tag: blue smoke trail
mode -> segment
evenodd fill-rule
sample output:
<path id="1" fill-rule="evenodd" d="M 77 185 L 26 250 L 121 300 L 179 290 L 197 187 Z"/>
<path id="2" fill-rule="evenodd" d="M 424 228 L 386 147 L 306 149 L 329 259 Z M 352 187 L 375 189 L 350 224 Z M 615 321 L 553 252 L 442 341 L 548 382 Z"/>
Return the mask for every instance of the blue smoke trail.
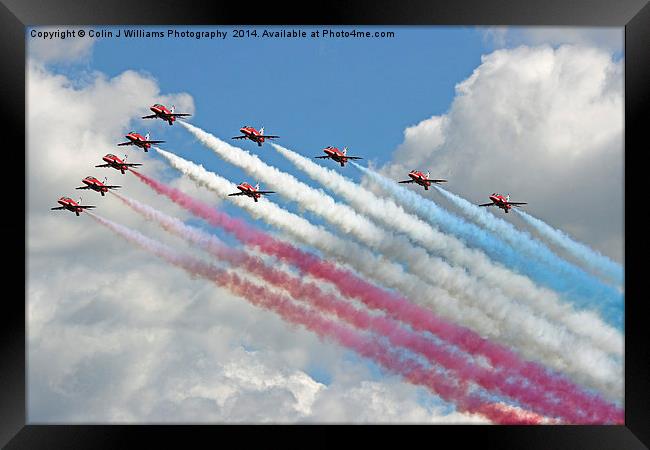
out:
<path id="1" fill-rule="evenodd" d="M 541 220 L 521 210 L 515 210 L 525 221 L 551 242 L 563 248 L 577 258 L 586 266 L 599 272 L 601 275 L 609 280 L 622 285 L 624 276 L 623 267 L 602 254 L 575 240 L 561 230 L 552 227 Z"/>
<path id="2" fill-rule="evenodd" d="M 586 306 L 593 301 L 603 314 L 607 320 L 618 327 L 622 327 L 623 321 L 623 296 L 615 289 L 602 283 L 595 277 L 553 253 L 548 247 L 532 238 L 531 234 L 519 230 L 509 223 L 497 217 L 485 210 L 452 193 L 434 185 L 437 190 L 479 224 L 491 231 L 499 238 L 506 241 L 515 249 L 523 253 L 528 257 L 537 259 L 558 276 L 555 278 L 554 289 L 575 294 L 583 300 L 575 303 L 581 306 Z"/>
<path id="3" fill-rule="evenodd" d="M 426 220 L 435 225 L 442 231 L 456 236 L 468 246 L 481 249 L 491 258 L 530 278 L 539 284 L 550 288 L 562 294 L 580 308 L 591 309 L 597 308 L 606 321 L 620 329 L 623 325 L 623 304 L 622 295 L 615 289 L 602 283 L 597 279 L 553 254 L 547 247 L 533 241 L 530 237 L 510 226 L 515 231 L 486 226 L 492 233 L 447 211 L 431 200 L 419 195 L 372 170 L 351 162 L 356 167 L 397 200 Z M 508 244 L 500 239 L 501 233 L 508 233 L 513 237 Z M 519 252 L 522 248 L 532 252 L 533 259 Z M 473 205 L 460 198 L 472 207 Z"/>

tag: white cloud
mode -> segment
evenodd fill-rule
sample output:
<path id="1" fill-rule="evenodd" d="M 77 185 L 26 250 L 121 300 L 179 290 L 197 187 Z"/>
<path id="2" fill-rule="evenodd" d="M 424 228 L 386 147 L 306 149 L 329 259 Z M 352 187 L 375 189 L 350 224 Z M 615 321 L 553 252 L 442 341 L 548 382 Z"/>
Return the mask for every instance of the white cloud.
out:
<path id="1" fill-rule="evenodd" d="M 28 51 L 30 58 L 46 63 L 64 63 L 77 62 L 80 60 L 87 60 L 92 53 L 92 49 L 96 39 L 86 36 L 81 38 L 76 36 L 77 29 L 56 27 L 37 27 L 30 30 L 27 35 Z M 71 32 L 75 31 L 75 37 L 66 37 L 62 39 L 56 36 L 66 36 L 66 32 Z M 40 35 L 32 36 L 32 30 Z M 48 36 L 54 36 L 51 40 Z M 54 34 L 58 31 L 59 34 Z"/>
<path id="2" fill-rule="evenodd" d="M 81 178 L 90 174 L 108 176 L 127 195 L 184 219 L 188 215 L 129 176 L 110 169 L 94 168 L 132 126 L 142 127 L 139 118 L 152 102 L 172 103 L 193 114 L 193 98 L 185 93 L 162 95 L 155 79 L 130 70 L 111 79 L 100 73 L 89 73 L 82 84 L 50 72 L 40 61 L 29 61 L 27 79 L 28 127 L 27 183 L 28 191 L 28 416 L 31 423 L 158 422 L 279 422 L 339 420 L 340 415 L 330 416 L 329 410 L 351 411 L 364 406 L 364 398 L 373 398 L 373 406 L 361 415 L 346 413 L 345 420 L 377 421 L 463 420 L 465 415 L 431 411 L 419 404 L 418 389 L 394 377 L 371 385 L 363 384 L 372 376 L 361 360 L 349 361 L 344 350 L 304 330 L 286 324 L 275 315 L 258 309 L 203 280 L 196 280 L 129 245 L 84 217 L 50 209 L 61 195 L 76 195 Z M 84 202 L 97 205 L 97 213 L 189 250 L 179 239 L 169 237 L 110 197 L 83 191 Z M 127 148 L 131 161 L 144 162 L 143 172 L 160 178 L 166 166 L 136 149 Z M 215 196 L 178 177 L 171 184 L 214 203 Z M 310 366 L 327 367 L 332 373 L 328 388 L 308 376 Z M 356 392 L 351 402 L 344 393 Z"/>
<path id="3" fill-rule="evenodd" d="M 538 26 L 527 26 L 525 27 L 489 27 L 481 30 L 483 35 L 484 42 L 491 44 L 494 48 L 513 47 L 524 44 L 534 46 L 546 44 L 554 46 L 569 44 L 594 47 L 598 47 L 610 52 L 622 52 L 624 43 L 624 27 L 580 27 L 572 26 L 560 27 Z"/>
<path id="4" fill-rule="evenodd" d="M 434 406 L 430 409 L 418 404 L 414 404 L 413 399 L 415 393 L 411 386 L 399 385 L 390 386 L 385 383 L 381 383 L 370 381 L 363 381 L 354 387 L 346 386 L 331 386 L 327 388 L 329 396 L 321 395 L 313 405 L 314 415 L 310 420 L 319 422 L 336 423 L 356 422 L 365 423 L 438 423 L 461 424 L 475 424 L 490 423 L 480 416 L 445 412 L 442 408 Z"/>
<path id="5" fill-rule="evenodd" d="M 610 52 L 592 47 L 564 45 L 556 49 L 546 46 L 498 50 L 482 57 L 481 65 L 465 80 L 456 86 L 456 96 L 447 114 L 430 117 L 405 130 L 403 143 L 396 149 L 392 163 L 383 168 L 383 172 L 397 178 L 415 167 L 430 169 L 433 175 L 449 179 L 447 188 L 477 203 L 493 191 L 510 192 L 515 200 L 530 202 L 527 208 L 532 214 L 561 229 L 615 259 L 622 261 L 623 241 L 622 225 L 623 211 L 623 77 L 622 62 L 613 60 Z"/>

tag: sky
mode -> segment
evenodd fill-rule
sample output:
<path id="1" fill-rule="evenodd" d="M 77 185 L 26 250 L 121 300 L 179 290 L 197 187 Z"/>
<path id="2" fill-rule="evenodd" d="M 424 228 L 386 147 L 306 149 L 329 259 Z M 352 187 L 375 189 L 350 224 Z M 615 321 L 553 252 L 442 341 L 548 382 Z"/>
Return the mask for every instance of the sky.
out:
<path id="1" fill-rule="evenodd" d="M 28 36 L 28 196 L 29 417 L 31 422 L 267 422 L 272 421 L 481 423 L 483 418 L 455 411 L 450 404 L 305 331 L 286 326 L 280 319 L 164 264 L 99 229 L 88 220 L 48 211 L 59 195 L 75 196 L 74 186 L 86 175 L 106 176 L 126 194 L 212 232 L 220 234 L 154 194 L 131 177 L 95 167 L 104 153 L 129 154 L 129 161 L 145 163 L 143 170 L 236 216 L 252 220 L 244 212 L 168 168 L 159 155 L 114 147 L 132 129 L 166 141 L 162 147 L 236 182 L 253 181 L 244 171 L 222 161 L 180 126 L 140 119 L 153 103 L 175 104 L 178 111 L 193 114 L 189 122 L 223 139 L 237 135 L 241 125 L 264 126 L 267 133 L 281 135 L 280 144 L 307 157 L 319 155 L 325 146 L 348 146 L 350 154 L 364 156 L 364 163 L 396 179 L 414 167 L 429 168 L 434 175 L 449 179 L 448 189 L 478 204 L 496 189 L 530 202 L 527 211 L 619 262 L 623 260 L 622 29 L 425 27 L 361 28 L 395 32 L 395 38 L 359 39 L 234 39 L 228 26 L 228 39 L 39 39 Z M 187 246 L 120 207 L 115 200 L 84 192 L 84 203 L 97 204 L 103 215 L 183 248 Z M 236 144 L 312 186 L 317 185 L 271 148 L 240 140 Z M 335 227 L 279 195 L 278 204 L 333 232 Z M 344 174 L 365 186 L 359 172 L 347 167 Z M 141 30 L 165 30 L 169 27 L 132 27 Z M 432 192 L 424 194 L 444 204 L 444 200 Z M 278 233 L 258 220 L 256 226 Z"/>

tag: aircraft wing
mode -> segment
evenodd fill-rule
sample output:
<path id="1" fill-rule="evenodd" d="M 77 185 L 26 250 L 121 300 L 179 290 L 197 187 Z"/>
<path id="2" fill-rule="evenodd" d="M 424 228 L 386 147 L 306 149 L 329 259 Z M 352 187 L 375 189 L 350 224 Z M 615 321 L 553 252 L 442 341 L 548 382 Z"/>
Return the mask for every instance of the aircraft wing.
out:
<path id="1" fill-rule="evenodd" d="M 111 167 L 111 165 L 109 164 L 103 164 L 99 165 L 94 166 L 96 167 Z"/>
<path id="2" fill-rule="evenodd" d="M 256 193 L 261 194 L 265 194 L 276 193 L 273 191 L 256 191 Z"/>
<path id="3" fill-rule="evenodd" d="M 327 159 L 331 157 L 328 156 L 317 156 L 313 158 L 317 159 Z"/>
<path id="4" fill-rule="evenodd" d="M 79 205 L 80 208 L 87 209 L 96 208 L 96 206 L 90 205 Z"/>
<path id="5" fill-rule="evenodd" d="M 268 138 L 266 139 L 276 138 L 280 138 L 280 136 L 272 135 L 262 135 L 258 137 Z"/>
<path id="6" fill-rule="evenodd" d="M 507 204 L 512 206 L 516 206 L 528 204 L 525 202 L 508 202 Z"/>
<path id="7" fill-rule="evenodd" d="M 128 167 L 135 167 L 143 165 L 140 163 L 124 163 L 123 165 L 127 166 Z"/>
<path id="8" fill-rule="evenodd" d="M 119 146 L 133 145 L 133 142 L 129 141 L 130 142 L 125 142 L 117 144 Z"/>
<path id="9" fill-rule="evenodd" d="M 415 181 L 411 179 L 411 180 L 398 181 L 398 183 L 412 183 Z"/>
<path id="10" fill-rule="evenodd" d="M 55 207 L 51 208 L 51 210 L 62 210 L 66 208 L 63 207 Z"/>
<path id="11" fill-rule="evenodd" d="M 242 136 L 237 136 L 230 138 L 233 139 L 245 139 L 248 137 L 244 135 Z"/>
<path id="12" fill-rule="evenodd" d="M 352 160 L 358 160 L 363 159 L 362 157 L 350 156 L 346 156 L 347 159 Z"/>
<path id="13" fill-rule="evenodd" d="M 156 144 L 163 143 L 166 141 L 156 140 L 147 140 L 149 141 L 144 141 L 144 143 L 151 144 Z"/>
<path id="14" fill-rule="evenodd" d="M 85 189 L 92 189 L 88 186 L 81 186 L 83 187 L 79 187 L 75 188 L 78 190 Z"/>
<path id="15" fill-rule="evenodd" d="M 447 180 L 441 179 L 429 179 L 428 181 L 432 183 L 436 183 L 447 182 Z"/>
<path id="16" fill-rule="evenodd" d="M 117 185 L 105 185 L 106 188 L 112 188 L 114 189 L 121 188 L 121 186 Z"/>
<path id="17" fill-rule="evenodd" d="M 228 194 L 228 196 L 236 196 L 247 195 L 246 193 L 242 192 L 238 192 L 236 193 Z"/>
<path id="18" fill-rule="evenodd" d="M 191 116 L 191 114 L 185 113 L 172 113 L 167 115 L 177 117 Z"/>
<path id="19" fill-rule="evenodd" d="M 150 119 L 155 118 L 158 116 L 155 114 L 151 114 L 153 115 L 143 116 L 142 115 L 142 119 Z"/>
<path id="20" fill-rule="evenodd" d="M 492 206 L 495 204 L 491 202 L 491 203 L 480 204 L 477 206 L 482 206 L 480 207 L 487 206 Z"/>

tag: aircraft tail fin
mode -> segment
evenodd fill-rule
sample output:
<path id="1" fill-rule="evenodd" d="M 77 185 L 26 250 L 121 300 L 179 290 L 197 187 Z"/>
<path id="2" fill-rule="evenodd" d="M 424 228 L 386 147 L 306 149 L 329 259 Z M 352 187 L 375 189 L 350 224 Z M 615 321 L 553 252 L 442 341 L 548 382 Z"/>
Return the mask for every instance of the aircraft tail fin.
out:
<path id="1" fill-rule="evenodd" d="M 510 200 L 510 196 L 508 193 L 506 196 L 506 201 L 509 201 Z"/>
<path id="2" fill-rule="evenodd" d="M 146 133 L 145 138 L 145 140 L 149 140 L 150 136 L 150 134 L 148 133 Z"/>
<path id="3" fill-rule="evenodd" d="M 342 152 L 345 156 L 347 153 L 348 148 L 345 146 L 342 151 Z"/>
<path id="4" fill-rule="evenodd" d="M 260 130 L 260 135 L 264 135 L 264 127 L 261 127 Z"/>
<path id="5" fill-rule="evenodd" d="M 260 187 L 259 183 L 256 183 L 255 188 L 257 190 L 261 189 L 260 188 Z"/>
<path id="6" fill-rule="evenodd" d="M 175 105 L 172 105 L 170 109 L 170 112 L 173 113 L 174 113 L 175 109 Z"/>
<path id="7" fill-rule="evenodd" d="M 426 178 L 430 178 L 430 171 L 427 171 L 426 174 Z"/>

